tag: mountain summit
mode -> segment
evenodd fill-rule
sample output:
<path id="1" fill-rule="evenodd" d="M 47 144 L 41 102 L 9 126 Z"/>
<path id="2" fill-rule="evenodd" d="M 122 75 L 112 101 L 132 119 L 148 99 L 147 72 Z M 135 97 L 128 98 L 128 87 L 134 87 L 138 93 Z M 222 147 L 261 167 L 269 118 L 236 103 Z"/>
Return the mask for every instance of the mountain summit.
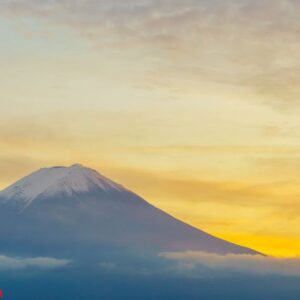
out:
<path id="1" fill-rule="evenodd" d="M 96 171 L 78 164 L 75 164 L 69 167 L 64 167 L 60 166 L 48 168 L 43 168 L 23 178 L 7 188 L 0 192 L 0 198 L 6 199 L 8 201 L 10 200 L 22 202 L 27 206 L 38 197 L 51 197 L 59 195 L 64 195 L 67 197 L 71 197 L 76 195 L 99 190 L 107 191 L 114 190 L 121 191 L 125 189 L 122 186 L 112 181 L 101 175 Z"/>
<path id="2" fill-rule="evenodd" d="M 159 253 L 163 251 L 200 251 L 223 254 L 228 253 L 237 253 L 258 254 L 255 251 L 220 239 L 184 223 L 155 207 L 134 193 L 101 175 L 92 169 L 77 164 L 69 167 L 61 167 L 43 168 L 27 176 L 0 192 L 0 253 L 14 251 L 21 255 L 35 251 L 35 255 L 44 256 L 52 256 L 54 252 L 57 256 L 69 255 L 77 255 L 89 257 L 96 256 L 104 249 L 113 249 L 118 252 L 143 253 Z"/>

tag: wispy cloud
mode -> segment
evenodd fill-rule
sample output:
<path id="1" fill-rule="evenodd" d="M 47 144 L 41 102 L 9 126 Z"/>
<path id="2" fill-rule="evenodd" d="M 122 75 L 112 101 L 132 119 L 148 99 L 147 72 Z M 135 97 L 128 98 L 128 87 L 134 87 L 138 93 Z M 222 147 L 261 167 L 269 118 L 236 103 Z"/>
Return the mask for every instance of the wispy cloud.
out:
<path id="1" fill-rule="evenodd" d="M 124 182 L 129 186 L 135 185 L 146 193 L 150 192 L 152 198 L 163 197 L 174 201 L 179 198 L 185 199 L 192 204 L 200 203 L 229 204 L 231 205 L 252 207 L 255 202 L 255 207 L 273 207 L 287 205 L 287 203 L 282 203 L 282 196 L 286 197 L 286 191 L 293 182 L 288 181 L 273 181 L 261 183 L 238 180 L 214 180 L 205 178 L 205 173 L 202 178 L 197 178 L 187 175 L 183 172 L 178 175 L 176 172 L 164 172 L 157 173 L 144 170 L 125 168 L 120 168 L 122 167 L 109 170 L 113 177 L 120 178 L 119 181 Z M 293 201 L 295 195 L 290 194 L 291 198 L 290 205 Z M 296 184 L 299 182 L 294 182 Z"/>
<path id="2" fill-rule="evenodd" d="M 288 146 L 276 145 L 272 146 L 264 145 L 162 145 L 160 146 L 149 146 L 141 147 L 121 148 L 120 150 L 136 152 L 153 153 L 179 153 L 202 154 L 208 154 L 212 155 L 217 154 L 232 154 L 234 155 L 249 154 L 253 155 L 258 154 L 277 154 L 281 155 L 288 154 L 298 154 L 300 150 L 300 146 Z M 271 127 L 267 127 L 265 131 L 266 134 L 274 134 L 279 133 L 277 129 Z"/>
<path id="3" fill-rule="evenodd" d="M 195 276 L 204 276 L 208 274 L 210 275 L 225 276 L 241 273 L 247 275 L 255 274 L 258 275 L 272 275 L 270 274 L 288 276 L 300 276 L 300 258 L 279 258 L 257 255 L 242 255 L 232 254 L 222 255 L 199 252 L 190 252 L 176 252 L 162 253 L 161 257 L 177 262 L 177 271 L 181 273 L 186 273 Z"/>
<path id="4" fill-rule="evenodd" d="M 204 0 L 172 1 L 147 0 L 143 1 L 122 0 L 114 1 L 100 0 L 65 1 L 35 0 L 12 0 L 1 2 L 0 7 L 2 14 L 11 18 L 15 16 L 37 16 L 74 29 L 82 36 L 90 40 L 98 47 L 108 47 L 136 49 L 148 49 L 159 63 L 152 68 L 154 76 L 147 74 L 147 86 L 169 89 L 176 93 L 184 92 L 188 89 L 197 89 L 199 82 L 208 81 L 239 86 L 251 89 L 262 97 L 264 102 L 274 107 L 289 108 L 299 104 L 299 55 L 300 51 L 299 32 L 300 23 L 297 13 L 300 8 L 299 2 L 292 0 L 285 1 L 273 0 L 252 0 L 208 1 Z"/>

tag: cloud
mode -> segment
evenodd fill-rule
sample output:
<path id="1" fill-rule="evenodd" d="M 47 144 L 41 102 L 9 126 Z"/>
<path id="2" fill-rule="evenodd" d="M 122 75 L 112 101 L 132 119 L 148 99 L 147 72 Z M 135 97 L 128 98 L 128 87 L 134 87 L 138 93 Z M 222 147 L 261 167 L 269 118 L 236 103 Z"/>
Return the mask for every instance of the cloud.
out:
<path id="1" fill-rule="evenodd" d="M 287 154 L 287 155 L 299 153 L 300 147 L 296 146 L 282 146 L 274 145 L 276 146 L 256 145 L 257 146 L 249 145 L 163 145 L 159 146 L 153 146 L 124 148 L 123 149 L 128 151 L 140 153 L 167 153 L 174 153 L 205 154 L 205 155 L 210 154 L 210 155 L 219 154 L 225 155 L 226 154 L 239 155 L 244 154 L 248 155 L 249 154 L 253 155 L 258 154 L 281 154 L 279 155 Z M 264 129 L 264 135 L 276 135 L 280 133 L 280 129 L 274 126 L 265 126 Z"/>
<path id="2" fill-rule="evenodd" d="M 255 209 L 259 207 L 275 207 L 282 204 L 282 195 L 279 193 L 272 193 L 273 189 L 278 189 L 286 186 L 286 182 L 277 181 L 266 183 L 259 183 L 234 180 L 213 180 L 204 178 L 197 178 L 190 176 L 186 176 L 182 171 L 179 176 L 171 172 L 159 173 L 137 169 L 117 167 L 107 171 L 110 176 L 130 187 L 135 185 L 135 190 L 143 195 L 150 195 L 151 199 L 164 198 L 167 203 L 169 198 L 173 202 L 177 199 L 184 199 L 192 204 L 202 204 L 206 203 L 221 204 L 230 204 L 230 206 L 234 206 L 252 207 L 255 202 Z"/>
<path id="3" fill-rule="evenodd" d="M 296 276 L 300 276 L 300 258 L 278 258 L 259 255 L 233 254 L 222 255 L 200 252 L 186 251 L 188 252 L 171 252 L 161 253 L 160 256 L 169 260 L 176 261 L 177 263 L 177 271 L 180 273 L 186 273 L 195 276 L 214 275 L 218 275 L 222 276 L 227 275 L 232 275 L 240 273 L 247 275 L 271 275 Z"/>
<path id="4" fill-rule="evenodd" d="M 0 255 L 0 271 L 16 270 L 20 270 L 29 268 L 48 269 L 54 269 L 64 267 L 68 265 L 72 261 L 64 259 L 59 259 L 48 257 L 23 258 L 19 257 L 14 257 L 2 255 Z"/>
<path id="5" fill-rule="evenodd" d="M 152 66 L 152 72 L 146 71 L 145 80 L 148 87 L 167 89 L 173 93 L 185 94 L 190 89 L 198 90 L 201 82 L 212 82 L 249 88 L 261 96 L 263 103 L 282 109 L 298 105 L 300 96 L 299 80 L 299 65 L 300 51 L 299 33 L 300 21 L 297 14 L 300 8 L 299 1 L 289 0 L 285 1 L 273 0 L 231 0 L 227 1 L 211 0 L 190 0 L 186 1 L 148 0 L 141 1 L 123 0 L 112 1 L 104 0 L 64 0 L 60 1 L 48 0 L 12 0 L 1 1 L 0 8 L 2 15 L 19 21 L 21 17 L 33 16 L 52 21 L 55 25 L 59 24 L 74 29 L 84 38 L 90 40 L 98 47 L 108 47 L 133 50 L 146 49 L 150 51 L 158 63 Z"/>

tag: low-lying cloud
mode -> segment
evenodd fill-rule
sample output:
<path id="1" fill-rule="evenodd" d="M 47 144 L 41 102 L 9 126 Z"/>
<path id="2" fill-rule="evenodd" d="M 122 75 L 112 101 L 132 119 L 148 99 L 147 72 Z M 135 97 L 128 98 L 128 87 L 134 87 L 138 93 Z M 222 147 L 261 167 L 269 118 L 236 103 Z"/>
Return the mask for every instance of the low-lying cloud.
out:
<path id="1" fill-rule="evenodd" d="M 169 252 L 161 253 L 160 256 L 169 260 L 177 262 L 176 268 L 177 272 L 194 276 L 203 277 L 207 275 L 217 275 L 224 276 L 236 274 L 253 275 L 271 275 L 294 276 L 300 276 L 300 258 L 278 258 L 259 255 L 235 254 L 229 254 L 223 255 L 200 252 L 188 251 L 184 252 Z"/>
<path id="2" fill-rule="evenodd" d="M 0 255 L 0 271 L 17 270 L 21 270 L 29 268 L 48 269 L 54 269 L 64 267 L 68 265 L 71 261 L 69 260 L 63 259 L 59 259 L 48 257 L 40 257 L 28 258 L 14 257 L 2 255 Z"/>

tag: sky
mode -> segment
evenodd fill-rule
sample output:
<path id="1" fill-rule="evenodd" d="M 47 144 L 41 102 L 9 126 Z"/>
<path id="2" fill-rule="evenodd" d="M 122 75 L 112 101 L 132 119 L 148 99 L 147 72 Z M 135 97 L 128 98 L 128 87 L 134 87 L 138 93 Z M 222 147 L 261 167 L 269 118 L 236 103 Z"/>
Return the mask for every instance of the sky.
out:
<path id="1" fill-rule="evenodd" d="M 300 76 L 299 1 L 293 0 L 209 0 L 145 0 L 141 1 L 123 0 L 60 0 L 3 0 L 0 6 L 0 189 L 40 167 L 80 163 L 93 168 L 136 192 L 153 204 L 186 222 L 222 238 L 250 247 L 267 254 L 280 257 L 295 257 L 300 255 L 300 229 L 299 225 L 300 191 Z"/>

